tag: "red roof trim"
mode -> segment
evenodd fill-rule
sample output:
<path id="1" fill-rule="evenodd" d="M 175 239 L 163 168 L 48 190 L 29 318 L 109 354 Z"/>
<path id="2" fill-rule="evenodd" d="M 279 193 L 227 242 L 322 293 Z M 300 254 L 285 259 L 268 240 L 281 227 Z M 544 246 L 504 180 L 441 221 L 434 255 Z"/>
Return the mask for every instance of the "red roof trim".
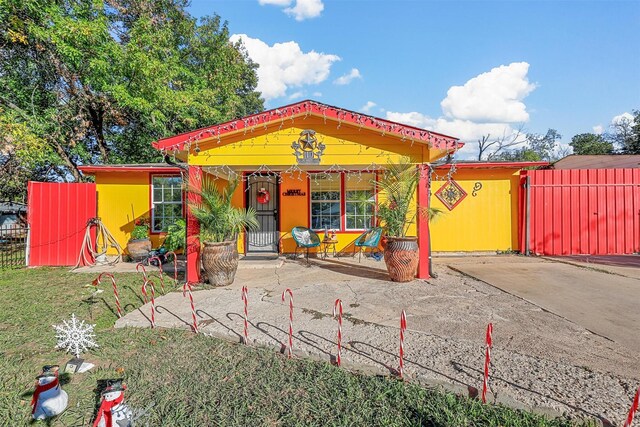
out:
<path id="1" fill-rule="evenodd" d="M 551 162 L 543 161 L 538 161 L 534 162 L 492 162 L 456 163 L 455 164 L 456 169 L 473 169 L 496 168 L 517 168 L 519 169 L 527 167 L 533 167 L 548 166 Z M 450 168 L 453 164 L 445 164 L 437 166 L 437 168 L 447 169 Z"/>
<path id="2" fill-rule="evenodd" d="M 166 166 L 160 167 L 156 166 L 152 167 L 138 166 L 128 166 L 106 165 L 91 165 L 89 166 L 79 166 L 78 169 L 85 174 L 94 174 L 97 172 L 138 172 L 161 173 L 173 173 L 180 172 L 180 168 L 171 166 Z"/>
<path id="3" fill-rule="evenodd" d="M 387 133 L 396 135 L 408 140 L 431 144 L 435 148 L 445 150 L 456 150 L 465 145 L 457 138 L 424 129 L 406 125 L 340 108 L 320 103 L 310 100 L 305 100 L 234 120 L 161 139 L 152 143 L 153 147 L 160 150 L 184 150 L 186 146 L 205 138 L 220 137 L 225 134 L 245 129 L 250 129 L 256 126 L 264 126 L 274 122 L 287 120 L 299 116 L 316 115 L 343 122 L 349 123 L 368 128 L 380 130 L 383 134 Z"/>

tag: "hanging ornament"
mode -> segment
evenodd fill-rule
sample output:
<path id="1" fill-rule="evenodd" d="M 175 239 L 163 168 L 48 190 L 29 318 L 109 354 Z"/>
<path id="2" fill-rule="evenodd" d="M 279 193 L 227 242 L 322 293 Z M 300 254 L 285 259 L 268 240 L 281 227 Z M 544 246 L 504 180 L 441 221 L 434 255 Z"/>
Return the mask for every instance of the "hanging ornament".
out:
<path id="1" fill-rule="evenodd" d="M 120 380 L 109 381 L 107 386 L 101 394 L 102 400 L 92 427 L 130 427 L 132 424 L 132 412 L 126 403 L 124 403 L 124 392 L 127 386 Z"/>
<path id="2" fill-rule="evenodd" d="M 66 409 L 68 402 L 68 396 L 66 392 L 60 388 L 58 373 L 60 368 L 56 365 L 48 365 L 43 367 L 42 374 L 36 377 L 36 381 L 34 393 L 32 397 L 32 417 L 36 420 L 41 420 L 58 415 Z"/>
<path id="3" fill-rule="evenodd" d="M 95 335 L 93 330 L 96 324 L 91 325 L 87 324 L 83 321 L 77 319 L 73 313 L 70 321 L 63 320 L 63 324 L 57 325 L 53 325 L 56 331 L 57 344 L 56 348 L 60 349 L 64 348 L 68 352 L 79 358 L 81 353 L 90 348 L 99 347 L 95 340 Z"/>

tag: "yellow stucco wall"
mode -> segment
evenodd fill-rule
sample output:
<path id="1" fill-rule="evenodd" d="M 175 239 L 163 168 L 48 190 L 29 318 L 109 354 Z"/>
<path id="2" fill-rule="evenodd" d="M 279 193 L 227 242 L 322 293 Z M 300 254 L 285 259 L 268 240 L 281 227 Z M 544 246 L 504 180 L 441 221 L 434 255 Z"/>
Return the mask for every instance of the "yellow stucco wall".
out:
<path id="1" fill-rule="evenodd" d="M 431 207 L 443 209 L 444 214 L 430 224 L 432 251 L 505 251 L 519 248 L 517 230 L 519 179 L 519 169 L 459 169 L 452 177 L 468 195 L 450 212 L 434 194 L 446 182 L 442 181 L 432 181 Z M 472 194 L 476 182 L 482 183 L 482 187 L 474 198 Z"/>
<path id="2" fill-rule="evenodd" d="M 96 172 L 95 176 L 97 195 L 97 209 L 99 217 L 124 250 L 134 226 L 134 220 L 143 217 L 150 218 L 150 178 L 147 172 L 105 172 Z M 154 234 L 150 236 L 154 248 L 160 246 L 165 234 Z M 114 255 L 118 252 L 113 248 L 109 248 L 108 255 Z"/>

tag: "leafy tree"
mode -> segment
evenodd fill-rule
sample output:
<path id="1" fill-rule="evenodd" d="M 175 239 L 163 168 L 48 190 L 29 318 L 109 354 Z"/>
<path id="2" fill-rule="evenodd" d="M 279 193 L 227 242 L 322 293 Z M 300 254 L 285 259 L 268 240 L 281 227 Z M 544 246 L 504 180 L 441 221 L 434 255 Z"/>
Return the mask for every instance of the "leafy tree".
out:
<path id="1" fill-rule="evenodd" d="M 543 135 L 532 133 L 527 133 L 523 146 L 518 148 L 505 150 L 495 156 L 495 160 L 502 161 L 550 161 L 555 160 L 561 156 L 557 149 L 558 148 L 557 141 L 562 137 L 555 129 L 548 129 L 547 133 Z"/>
<path id="2" fill-rule="evenodd" d="M 217 15 L 197 21 L 186 12 L 186 0 L 0 0 L 0 114 L 1 119 L 11 126 L 0 139 L 14 145 L 17 140 L 12 134 L 19 124 L 33 136 L 32 142 L 22 147 L 28 154 L 11 154 L 13 162 L 26 158 L 47 159 L 48 179 L 82 179 L 77 167 L 81 164 L 137 162 L 159 160 L 159 155 L 149 144 L 155 139 L 261 111 L 264 103 L 255 89 L 257 82 L 255 67 L 240 44 L 230 44 L 227 25 Z M 21 166 L 29 170 L 28 161 Z"/>
<path id="3" fill-rule="evenodd" d="M 574 154 L 585 155 L 590 155 L 613 154 L 614 150 L 613 144 L 611 141 L 607 141 L 603 136 L 591 133 L 582 133 L 574 136 L 569 144 L 573 149 Z"/>
<path id="4" fill-rule="evenodd" d="M 623 118 L 617 122 L 612 124 L 612 131 L 606 135 L 606 138 L 617 146 L 620 154 L 640 154 L 640 110 L 633 110 L 633 119 Z"/>

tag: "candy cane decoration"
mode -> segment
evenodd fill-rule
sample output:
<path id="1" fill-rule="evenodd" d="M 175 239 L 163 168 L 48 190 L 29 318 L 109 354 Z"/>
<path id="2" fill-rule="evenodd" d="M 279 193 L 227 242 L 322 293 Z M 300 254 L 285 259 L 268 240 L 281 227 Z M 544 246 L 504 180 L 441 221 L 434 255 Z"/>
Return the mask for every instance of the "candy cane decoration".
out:
<path id="1" fill-rule="evenodd" d="M 288 293 L 289 295 L 289 308 L 290 306 L 289 315 L 289 331 L 288 354 L 288 358 L 292 358 L 293 336 L 293 295 L 291 290 L 287 288 L 282 294 L 282 302 L 285 302 L 285 294 Z"/>
<path id="2" fill-rule="evenodd" d="M 174 270 L 174 284 L 177 288 L 178 284 L 178 275 L 177 262 L 177 258 L 176 254 L 172 251 L 168 251 L 165 255 L 166 258 L 167 256 L 168 258 L 169 254 L 173 255 Z"/>
<path id="3" fill-rule="evenodd" d="M 337 314 L 338 327 L 337 338 L 337 350 L 336 363 L 338 367 L 341 365 L 341 351 L 342 329 L 342 324 L 343 308 L 341 299 L 336 299 L 333 309 L 333 316 L 335 319 Z"/>
<path id="4" fill-rule="evenodd" d="M 163 274 L 162 263 L 159 257 L 156 256 L 149 258 L 149 262 L 151 266 L 152 265 L 150 261 L 157 260 L 159 270 L 159 274 L 162 292 L 164 294 L 166 294 L 164 284 Z"/>
<path id="5" fill-rule="evenodd" d="M 244 307 L 244 343 L 248 345 L 249 344 L 248 335 L 248 290 L 246 286 L 242 286 L 242 299 Z"/>
<path id="6" fill-rule="evenodd" d="M 101 283 L 101 279 L 103 275 L 109 277 L 111 280 L 115 299 L 117 310 L 118 319 L 122 317 L 122 312 L 118 294 L 116 282 L 114 277 L 111 273 L 103 272 L 98 277 L 96 281 L 96 286 L 100 285 Z"/>
<path id="7" fill-rule="evenodd" d="M 136 272 L 140 272 L 140 268 L 142 270 L 143 278 L 143 283 L 147 283 L 146 282 L 148 279 L 146 269 L 142 263 L 141 262 L 136 265 Z M 146 293 L 143 292 L 145 305 L 148 302 Z"/>
<path id="8" fill-rule="evenodd" d="M 488 385 L 488 381 L 490 361 L 490 351 L 492 347 L 492 332 L 493 328 L 492 323 L 489 323 L 487 327 L 486 336 L 486 346 L 484 368 L 483 386 L 482 393 L 482 403 L 486 403 L 486 396 Z"/>
<path id="9" fill-rule="evenodd" d="M 639 407 L 640 399 L 640 387 L 639 387 L 636 392 L 635 397 L 634 399 L 624 426 L 625 427 L 631 427 L 635 414 L 637 411 Z"/>
<path id="10" fill-rule="evenodd" d="M 145 297 L 145 302 L 146 300 L 147 296 L 147 292 L 146 288 L 148 284 L 151 286 L 151 327 L 155 329 L 155 288 L 153 282 L 149 280 L 145 280 L 145 281 L 142 287 L 142 292 Z"/>
<path id="11" fill-rule="evenodd" d="M 401 313 L 400 326 L 400 335 L 399 358 L 399 368 L 398 373 L 400 378 L 404 377 L 403 376 L 404 366 L 404 347 L 405 331 L 407 326 L 406 317 L 406 313 L 403 309 Z"/>
<path id="12" fill-rule="evenodd" d="M 199 333 L 198 329 L 196 311 L 192 293 L 192 285 L 189 283 L 185 282 L 183 286 L 183 297 L 186 296 L 187 291 L 188 293 L 190 301 L 190 302 L 192 318 L 192 328 L 194 333 Z"/>

